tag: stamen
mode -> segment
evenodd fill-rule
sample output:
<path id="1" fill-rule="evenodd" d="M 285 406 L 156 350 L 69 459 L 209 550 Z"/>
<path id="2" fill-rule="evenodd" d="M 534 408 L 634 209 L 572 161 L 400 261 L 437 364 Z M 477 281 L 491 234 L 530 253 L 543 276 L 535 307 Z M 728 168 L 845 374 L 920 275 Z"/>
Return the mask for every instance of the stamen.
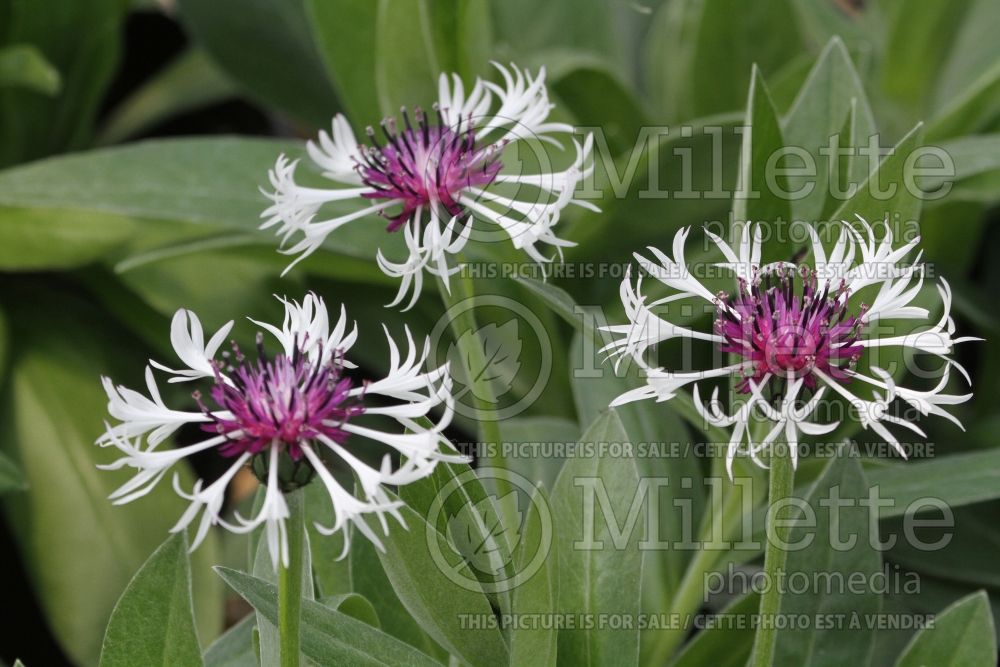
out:
<path id="1" fill-rule="evenodd" d="M 343 355 L 338 352 L 325 356 L 322 346 L 311 356 L 305 353 L 309 340 L 302 340 L 294 349 L 290 357 L 282 353 L 269 360 L 264 349 L 262 334 L 257 334 L 258 359 L 247 361 L 234 343 L 233 347 L 237 363 L 227 383 L 217 371 L 215 385 L 210 394 L 215 406 L 210 408 L 198 391 L 192 395 L 201 410 L 212 422 L 202 427 L 207 431 L 227 436 L 228 441 L 219 451 L 226 456 L 267 453 L 274 443 L 296 463 L 303 457 L 301 445 L 322 435 L 336 442 L 344 442 L 348 435 L 340 426 L 364 411 L 360 398 L 351 398 L 352 381 L 343 376 Z M 232 416 L 219 417 L 226 412 Z"/>
<path id="2" fill-rule="evenodd" d="M 390 220 L 389 231 L 398 230 L 419 211 L 431 211 L 434 204 L 440 204 L 452 215 L 461 215 L 465 208 L 458 203 L 462 189 L 489 185 L 502 168 L 493 145 L 478 151 L 470 117 L 464 128 L 461 121 L 454 127 L 448 127 L 442 109 L 435 103 L 433 117 L 418 107 L 413 108 L 413 120 L 405 106 L 400 111 L 405 129 L 400 132 L 394 118 L 386 118 L 379 124 L 386 141 L 381 145 L 375 138 L 376 130 L 371 127 L 365 129 L 370 142 L 360 153 L 356 168 L 364 183 L 374 190 L 364 196 L 370 199 L 400 201 L 403 206 L 394 213 L 384 210 L 381 214 Z"/>
<path id="3" fill-rule="evenodd" d="M 812 371 L 819 370 L 843 382 L 851 381 L 847 371 L 852 370 L 863 348 L 860 344 L 860 322 L 867 308 L 862 304 L 856 317 L 848 317 L 849 290 L 843 280 L 832 290 L 826 285 L 819 291 L 816 272 L 804 266 L 795 271 L 789 267 L 767 267 L 752 274 L 749 285 L 742 277 L 732 298 L 723 293 L 717 294 L 714 330 L 724 339 L 720 351 L 740 355 L 747 363 L 742 372 L 743 380 L 738 386 L 741 392 L 749 393 L 751 379 L 759 385 L 765 375 L 786 379 L 802 377 L 807 388 L 814 388 L 817 383 Z M 776 379 L 772 391 L 781 391 L 780 382 Z M 798 276 L 798 290 L 793 276 Z"/>

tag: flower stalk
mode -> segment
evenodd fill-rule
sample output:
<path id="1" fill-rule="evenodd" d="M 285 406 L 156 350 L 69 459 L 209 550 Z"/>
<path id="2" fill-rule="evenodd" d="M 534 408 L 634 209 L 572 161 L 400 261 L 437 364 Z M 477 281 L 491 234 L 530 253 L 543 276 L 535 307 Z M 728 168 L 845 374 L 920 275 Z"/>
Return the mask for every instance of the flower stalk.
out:
<path id="1" fill-rule="evenodd" d="M 289 513 L 286 523 L 288 555 L 288 563 L 279 568 L 279 615 L 280 661 L 281 667 L 299 667 L 301 638 L 300 625 L 303 592 L 304 538 L 304 510 L 305 498 L 303 489 L 297 489 L 285 495 Z"/>
<path id="2" fill-rule="evenodd" d="M 766 587 L 761 597 L 758 618 L 758 625 L 750 663 L 751 667 L 768 667 L 772 665 L 776 642 L 776 626 L 775 619 L 780 611 L 781 601 L 781 588 L 773 583 L 780 580 L 780 573 L 786 568 L 788 535 L 790 530 L 790 522 L 777 520 L 779 504 L 791 495 L 793 487 L 794 473 L 790 452 L 779 447 L 774 449 L 774 454 L 770 460 L 767 523 L 767 537 L 765 547 L 765 580 L 773 584 Z"/>

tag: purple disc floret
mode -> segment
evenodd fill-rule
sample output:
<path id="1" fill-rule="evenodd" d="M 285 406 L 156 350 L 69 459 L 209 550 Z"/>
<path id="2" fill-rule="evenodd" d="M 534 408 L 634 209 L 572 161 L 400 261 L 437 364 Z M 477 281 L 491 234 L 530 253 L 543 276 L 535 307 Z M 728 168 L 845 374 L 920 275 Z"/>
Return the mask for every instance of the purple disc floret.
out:
<path id="1" fill-rule="evenodd" d="M 848 371 L 853 369 L 864 349 L 861 343 L 861 325 L 867 307 L 862 304 L 855 315 L 850 315 L 849 292 L 843 280 L 834 288 L 827 284 L 820 287 L 814 271 L 805 266 L 797 273 L 790 265 L 764 269 L 750 281 L 739 279 L 737 292 L 732 299 L 722 292 L 717 301 L 716 333 L 723 337 L 722 351 L 740 356 L 748 363 L 738 388 L 743 394 L 751 391 L 750 381 L 760 385 L 765 376 L 802 379 L 806 387 L 815 388 L 817 383 L 813 371 L 817 370 L 841 382 L 849 382 L 852 376 Z"/>
<path id="2" fill-rule="evenodd" d="M 282 353 L 269 360 L 265 356 L 262 344 L 258 343 L 259 354 L 257 360 L 248 360 L 234 344 L 233 366 L 224 377 L 217 361 L 213 363 L 217 371 L 210 397 L 219 408 L 211 410 L 195 395 L 204 413 L 213 421 L 203 426 L 203 430 L 227 435 L 230 439 L 218 449 L 222 455 L 230 457 L 244 453 L 259 454 L 276 442 L 281 444 L 293 461 L 299 461 L 303 456 L 301 444 L 322 436 L 341 444 L 349 437 L 341 427 L 347 420 L 365 411 L 359 400 L 350 397 L 352 380 L 343 376 L 342 356 L 334 354 L 321 364 L 296 350 L 291 357 Z M 220 411 L 233 416 L 220 416 Z"/>
<path id="3" fill-rule="evenodd" d="M 406 128 L 400 131 L 394 118 L 384 119 L 380 125 L 387 143 L 380 145 L 373 130 L 370 126 L 366 131 L 372 144 L 362 151 L 363 161 L 356 167 L 365 184 L 373 188 L 374 192 L 363 194 L 366 198 L 376 200 L 401 200 L 403 209 L 395 215 L 385 214 L 390 221 L 388 231 L 397 231 L 420 209 L 428 210 L 433 204 L 438 204 L 452 216 L 462 215 L 464 209 L 458 202 L 459 193 L 465 188 L 487 186 L 494 180 L 502 165 L 498 158 L 496 145 L 478 149 L 471 119 L 462 129 L 462 122 L 453 128 L 446 125 L 440 111 L 437 115 L 438 124 L 432 124 L 419 107 L 414 110 L 416 128 L 412 125 L 407 111 L 404 107 L 401 112 Z"/>

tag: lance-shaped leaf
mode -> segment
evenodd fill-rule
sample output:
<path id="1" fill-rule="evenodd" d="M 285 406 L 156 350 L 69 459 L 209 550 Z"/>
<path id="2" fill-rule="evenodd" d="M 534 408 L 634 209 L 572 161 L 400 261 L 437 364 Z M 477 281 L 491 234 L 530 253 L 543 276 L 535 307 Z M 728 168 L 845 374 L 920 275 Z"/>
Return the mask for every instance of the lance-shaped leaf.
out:
<path id="1" fill-rule="evenodd" d="M 224 633 L 206 649 L 203 655 L 205 667 L 241 667 L 258 664 L 258 658 L 255 646 L 256 614 L 250 613 L 239 622 Z"/>
<path id="2" fill-rule="evenodd" d="M 127 667 L 133 665 L 189 665 L 193 667 L 202 664 L 201 652 L 194 623 L 191 589 L 191 579 L 186 540 L 183 534 L 175 534 L 153 553 L 131 581 L 114 609 L 105 635 L 100 663 L 101 667 Z"/>
<path id="3" fill-rule="evenodd" d="M 550 503 L 540 487 L 534 494 L 524 523 L 520 548 L 517 554 L 517 572 L 525 572 L 540 549 L 549 548 L 542 566 L 529 578 L 513 590 L 513 613 L 527 618 L 531 615 L 557 613 L 558 583 L 557 565 L 559 560 L 554 545 L 545 532 L 545 525 L 541 516 L 541 509 Z M 556 665 L 557 647 L 557 630 L 550 625 L 544 624 L 534 627 L 519 624 L 511 630 L 511 665 L 542 666 Z"/>
<path id="4" fill-rule="evenodd" d="M 95 664 L 101 651 L 101 637 L 112 609 L 132 576 L 160 544 L 187 505 L 168 484 L 161 484 L 138 502 L 114 507 L 106 496 L 132 476 L 130 470 L 102 471 L 95 466 L 119 458 L 115 451 L 92 444 L 106 417 L 107 398 L 97 380 L 103 372 L 123 380 L 138 348 L 134 340 L 102 322 L 100 314 L 91 307 L 66 295 L 35 289 L 22 294 L 12 290 L 8 302 L 14 341 L 18 342 L 11 369 L 4 443 L 24 474 L 29 489 L 4 496 L 6 514 L 33 587 L 55 637 L 74 663 Z M 205 566 L 217 560 L 216 536 L 212 533 L 192 556 L 193 592 L 200 636 L 213 639 L 221 621 L 221 587 Z M 189 490 L 194 481 L 184 465 L 176 467 L 181 487 Z M 63 333 L 71 328 L 76 333 L 69 339 Z"/>
<path id="5" fill-rule="evenodd" d="M 996 664 L 997 648 L 992 615 L 987 594 L 981 591 L 958 601 L 936 616 L 934 625 L 920 631 L 906 648 L 896 663 L 896 667 L 991 667 Z"/>
<path id="6" fill-rule="evenodd" d="M 411 665 L 415 667 L 429 667 L 441 664 L 402 642 L 361 621 L 306 598 L 302 604 L 302 652 L 319 667 L 333 667 L 343 665 Z M 216 567 L 218 574 L 272 624 L 278 622 L 277 587 L 253 576 L 224 567 Z"/>
<path id="7" fill-rule="evenodd" d="M 860 184 L 852 196 L 844 201 L 831 217 L 832 220 L 853 222 L 858 215 L 874 224 L 885 219 L 894 224 L 896 238 L 905 238 L 903 234 L 911 224 L 917 221 L 922 207 L 921 193 L 912 188 L 913 174 L 906 171 L 913 168 L 912 153 L 923 145 L 923 125 L 917 125 L 893 147 L 890 154 L 883 159 L 865 181 Z"/>
<path id="8" fill-rule="evenodd" d="M 672 664 L 672 667 L 700 667 L 710 665 L 714 667 L 742 667 L 747 664 L 754 638 L 753 625 L 753 618 L 759 608 L 760 598 L 758 594 L 752 593 L 742 597 L 719 613 L 718 625 L 706 628 L 695 635 Z"/>
<path id="9" fill-rule="evenodd" d="M 244 87 L 252 97 L 279 108 L 314 126 L 326 126 L 337 107 L 337 98 L 324 70 L 324 63 L 313 41 L 310 27 L 303 2 L 270 2 L 266 0 L 180 0 L 179 5 L 184 22 L 198 41 L 224 70 Z"/>
<path id="10" fill-rule="evenodd" d="M 399 509 L 407 528 L 394 527 L 382 540 L 386 550 L 378 552 L 379 559 L 400 600 L 410 613 L 432 637 L 452 654 L 475 667 L 508 663 L 508 650 L 498 629 L 488 623 L 494 612 L 483 592 L 459 584 L 444 570 L 444 566 L 453 566 L 464 581 L 476 581 L 462 560 L 452 556 L 457 563 L 449 562 L 445 557 L 450 550 L 445 539 L 418 514 L 404 505 Z M 468 619 L 478 619 L 475 626 L 469 626 Z"/>
<path id="11" fill-rule="evenodd" d="M 496 583 L 514 576 L 513 559 L 521 522 L 520 515 L 514 516 L 518 507 L 517 498 L 509 494 L 499 499 L 487 490 L 475 470 L 466 464 L 440 463 L 432 474 L 400 488 L 400 495 L 413 510 L 429 521 L 434 521 L 437 532 L 448 538 L 449 551 L 454 555 L 453 566 L 457 572 L 466 568 L 479 580 L 490 602 L 503 614 L 510 613 L 510 594 L 504 586 L 496 587 Z"/>
<path id="12" fill-rule="evenodd" d="M 875 633 L 871 623 L 881 610 L 881 595 L 873 589 L 855 592 L 855 587 L 837 586 L 852 577 L 864 576 L 867 583 L 883 570 L 881 555 L 870 541 L 869 508 L 858 503 L 866 497 L 869 486 L 856 456 L 842 455 L 832 461 L 813 487 L 807 499 L 806 519 L 794 525 L 788 538 L 786 570 L 768 585 L 785 587 L 779 612 L 786 617 L 817 619 L 827 617 L 844 619 L 843 625 L 824 630 L 814 622 L 804 627 L 778 629 L 774 665 L 800 665 L 814 667 L 868 664 L 874 645 Z M 790 581 L 808 581 L 815 588 L 802 595 L 789 594 Z"/>
<path id="13" fill-rule="evenodd" d="M 628 457 L 598 457 L 600 443 L 626 443 L 631 441 L 615 411 L 609 410 L 600 415 L 580 438 L 593 454 L 568 460 L 560 473 L 552 498 L 559 572 L 558 605 L 560 613 L 596 618 L 603 613 L 635 620 L 629 628 L 577 629 L 559 631 L 558 654 L 561 660 L 574 665 L 637 664 L 639 656 L 638 616 L 640 608 L 643 556 L 638 543 L 644 524 L 645 509 L 635 459 Z"/>
<path id="14" fill-rule="evenodd" d="M 60 83 L 60 77 L 58 72 L 35 47 L 27 44 L 17 44 L 0 49 L 0 88 L 7 87 L 20 87 L 47 95 L 52 95 L 59 91 Z"/>
<path id="15" fill-rule="evenodd" d="M 783 176 L 773 175 L 774 183 L 770 183 L 768 173 L 769 159 L 785 145 L 774 105 L 759 69 L 755 65 L 752 71 L 738 172 L 737 187 L 733 202 L 733 220 L 738 221 L 763 221 L 768 223 L 787 222 L 791 220 L 791 208 L 787 196 L 788 186 Z"/>
<path id="16" fill-rule="evenodd" d="M 854 125 L 854 146 L 866 146 L 870 137 L 876 133 L 875 122 L 860 78 L 843 43 L 837 38 L 833 38 L 819 57 L 783 122 L 783 132 L 786 145 L 806 149 L 817 168 L 810 174 L 791 174 L 788 179 L 791 192 L 800 193 L 793 201 L 792 208 L 796 219 L 813 222 L 819 218 L 826 202 L 830 179 L 830 159 L 820 151 L 828 148 L 831 138 L 841 131 L 853 105 L 856 106 Z M 859 160 L 852 166 L 851 181 L 857 183 L 873 165 L 865 165 Z"/>

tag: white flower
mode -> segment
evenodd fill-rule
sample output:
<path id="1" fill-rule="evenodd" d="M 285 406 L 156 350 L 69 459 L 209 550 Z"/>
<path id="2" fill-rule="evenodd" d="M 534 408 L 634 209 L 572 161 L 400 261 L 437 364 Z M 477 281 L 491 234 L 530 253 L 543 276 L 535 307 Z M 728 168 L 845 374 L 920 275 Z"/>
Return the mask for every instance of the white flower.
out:
<path id="1" fill-rule="evenodd" d="M 553 260 L 536 246 L 549 245 L 559 252 L 573 244 L 554 235 L 563 209 L 571 204 L 597 210 L 592 204 L 574 196 L 578 183 L 592 173 L 593 136 L 573 142 L 577 155 L 572 165 L 562 170 L 546 170 L 547 159 L 544 155 L 541 174 L 502 173 L 504 152 L 510 145 L 534 138 L 560 147 L 554 135 L 573 135 L 569 124 L 547 121 L 551 110 L 543 68 L 536 74 L 495 64 L 504 85 L 478 79 L 467 95 L 460 77 L 440 74 L 438 99 L 432 112 L 402 110 L 403 127 L 392 117 L 381 122 L 381 140 L 369 126 L 367 146 L 359 143 L 343 115 L 333 118 L 331 133 L 320 132 L 318 139 L 307 144 L 308 157 L 336 187 L 315 188 L 299 185 L 295 176 L 298 163 L 281 155 L 268 175 L 272 189 L 263 193 L 273 202 L 263 213 L 262 229 L 273 229 L 282 241 L 284 253 L 298 256 L 292 265 L 315 252 L 329 235 L 347 223 L 377 214 L 389 219 L 388 232 L 402 230 L 408 254 L 406 261 L 389 260 L 379 249 L 377 260 L 381 271 L 402 281 L 392 306 L 399 305 L 410 294 L 406 309 L 415 303 L 421 291 L 423 271 L 441 278 L 448 290 L 448 277 L 460 269 L 448 259 L 461 251 L 469 239 L 474 218 L 488 227 L 499 227 L 521 251 L 540 264 Z M 337 201 L 350 205 L 327 218 L 322 215 L 324 207 Z"/>
<path id="2" fill-rule="evenodd" d="M 117 504 L 128 503 L 149 493 L 180 460 L 211 449 L 231 461 L 223 475 L 208 484 L 199 479 L 190 492 L 183 490 L 175 472 L 174 489 L 191 504 L 171 530 L 180 532 L 200 517 L 191 549 L 197 547 L 214 524 L 236 532 L 247 532 L 263 524 L 273 563 L 288 563 L 285 521 L 289 514 L 283 491 L 306 483 L 314 474 L 325 487 L 333 505 L 334 525 L 317 527 L 327 534 L 353 526 L 380 546 L 379 538 L 363 518 L 373 514 L 387 533 L 387 515 L 401 521 L 397 501 L 391 501 L 383 486 L 408 484 L 430 474 L 439 461 L 465 462 L 441 436 L 455 410 L 447 366 L 424 370 L 430 346 L 418 347 L 407 329 L 405 355 L 386 330 L 390 355 L 390 372 L 379 380 L 357 384 L 343 372 L 357 367 L 345 358 L 359 335 L 342 306 L 337 323 L 331 328 L 324 300 L 310 293 L 301 303 L 282 299 L 286 313 L 281 327 L 254 321 L 262 331 L 273 335 L 279 349 L 274 357 L 249 359 L 234 344 L 232 353 L 215 354 L 233 323 L 228 323 L 204 346 L 200 321 L 192 312 L 179 311 L 173 320 L 172 343 L 185 369 L 175 371 L 157 363 L 153 365 L 175 376 L 170 381 L 205 380 L 209 390 L 193 394 L 201 410 L 174 410 L 163 404 L 151 366 L 146 369 L 148 396 L 102 379 L 109 398 L 109 413 L 119 423 L 107 427 L 97 444 L 118 448 L 123 456 L 102 469 L 134 468 L 136 474 L 109 497 Z M 226 519 L 221 515 L 228 485 L 240 469 L 250 464 L 266 488 L 262 505 L 256 516 Z M 205 440 L 176 449 L 158 446 L 184 424 L 198 424 L 206 433 Z M 363 462 L 352 445 L 360 437 L 383 443 L 388 448 L 377 468 Z M 361 414 L 383 415 L 398 424 L 398 431 L 386 431 L 357 423 Z M 328 466 L 355 474 L 361 492 L 357 493 L 339 482 Z M 436 409 L 441 413 L 436 424 L 425 421 Z M 347 531 L 344 554 L 350 544 Z"/>
<path id="3" fill-rule="evenodd" d="M 924 436 L 915 421 L 890 409 L 896 398 L 922 415 L 940 415 L 961 426 L 959 420 L 942 407 L 966 402 L 972 395 L 944 394 L 952 367 L 969 380 L 968 374 L 951 356 L 955 345 L 978 338 L 955 337 L 950 288 L 943 279 L 938 286 L 943 312 L 937 321 L 901 335 L 884 335 L 889 320 L 927 320 L 928 310 L 913 304 L 924 284 L 923 266 L 901 264 L 920 239 L 895 247 L 887 222 L 878 242 L 874 228 L 858 217 L 858 229 L 846 222 L 829 254 L 816 231 L 811 229 L 812 265 L 797 266 L 789 262 L 761 263 L 761 228 L 741 224 L 737 251 L 715 234 L 705 231 L 726 260 L 717 264 L 734 277 L 732 293 L 713 294 L 692 272 L 683 255 L 689 228 L 676 232 L 672 257 L 650 247 L 655 262 L 637 254 L 639 264 L 669 290 L 666 296 L 646 304 L 641 275 L 634 284 L 628 272 L 620 289 L 628 324 L 604 327 L 618 337 L 602 349 L 619 363 L 631 359 L 644 373 L 646 383 L 617 397 L 612 406 L 643 399 L 670 400 L 685 386 L 693 385 L 693 402 L 707 424 L 732 430 L 727 453 L 727 469 L 731 477 L 733 457 L 742 452 L 763 466 L 759 454 L 780 440 L 789 446 L 793 463 L 797 463 L 799 436 L 829 434 L 842 420 L 814 421 L 823 396 L 841 396 L 856 414 L 860 425 L 875 432 L 905 457 L 905 450 L 887 426 L 897 425 Z M 939 356 L 946 364 L 935 387 L 926 391 L 902 387 L 870 357 L 877 348 L 894 348 Z M 678 372 L 662 368 L 650 360 L 658 344 L 676 337 L 714 344 L 716 360 L 730 355 L 739 361 L 706 370 Z M 671 303 L 686 300 L 711 303 L 717 319 L 711 332 L 701 332 L 667 321 Z M 726 415 L 718 398 L 718 379 L 729 376 L 741 378 L 736 387 L 741 397 L 733 413 Z M 706 381 L 716 385 L 707 405 L 702 401 L 698 383 Z M 768 425 L 756 443 L 750 425 L 756 419 Z M 868 356 L 870 374 L 857 371 L 857 363 Z"/>

